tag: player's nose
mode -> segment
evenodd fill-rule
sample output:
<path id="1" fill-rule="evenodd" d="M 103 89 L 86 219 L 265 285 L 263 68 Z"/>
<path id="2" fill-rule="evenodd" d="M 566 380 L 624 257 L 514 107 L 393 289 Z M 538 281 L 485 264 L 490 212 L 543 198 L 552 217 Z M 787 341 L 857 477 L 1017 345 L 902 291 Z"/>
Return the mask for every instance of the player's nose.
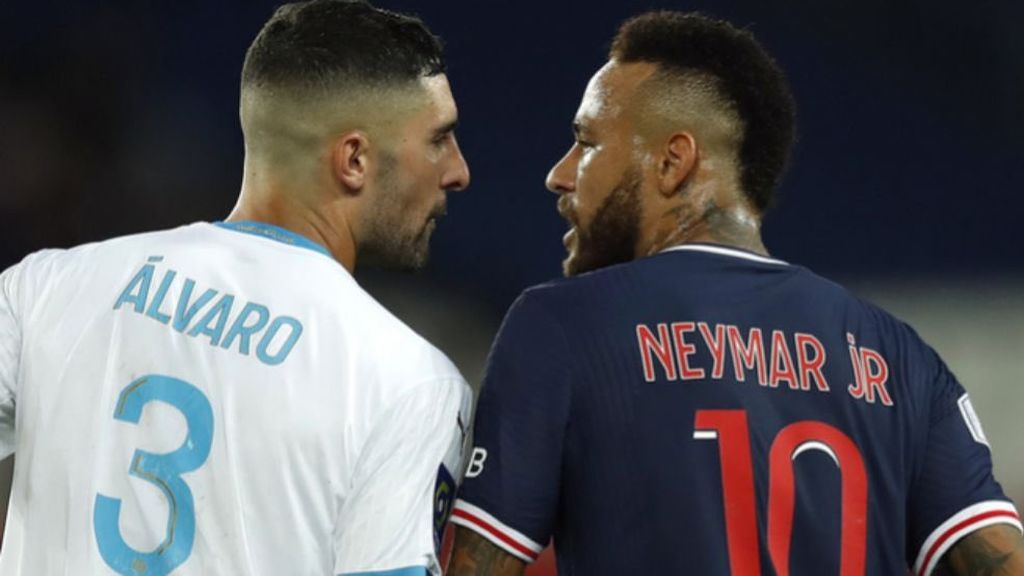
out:
<path id="1" fill-rule="evenodd" d="M 442 188 L 449 191 L 460 191 L 465 189 L 469 185 L 471 178 L 468 165 L 453 135 L 452 142 L 452 154 L 448 168 L 445 173 L 442 180 Z"/>
<path id="2" fill-rule="evenodd" d="M 575 148 L 575 144 L 551 169 L 548 174 L 545 181 L 546 187 L 551 191 L 557 194 L 563 194 L 575 191 L 576 169 Z"/>

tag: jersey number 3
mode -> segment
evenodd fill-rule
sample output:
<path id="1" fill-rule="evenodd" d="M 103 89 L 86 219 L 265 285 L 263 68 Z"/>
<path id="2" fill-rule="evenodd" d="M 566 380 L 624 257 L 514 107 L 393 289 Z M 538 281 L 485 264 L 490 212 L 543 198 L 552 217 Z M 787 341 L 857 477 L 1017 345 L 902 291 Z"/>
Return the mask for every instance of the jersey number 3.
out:
<path id="1" fill-rule="evenodd" d="M 773 441 L 769 454 L 768 545 L 769 555 L 778 576 L 789 576 L 789 556 L 793 524 L 795 489 L 793 462 L 803 451 L 815 449 L 823 451 L 833 459 L 841 474 L 841 511 L 840 576 L 864 575 L 866 560 L 867 502 L 868 483 L 865 466 L 859 449 L 849 437 L 839 430 L 825 423 L 813 421 L 802 421 L 784 427 Z M 726 534 L 732 576 L 761 576 L 753 472 L 746 410 L 701 410 L 696 413 L 694 438 L 700 440 L 718 440 L 725 507 Z"/>
<path id="2" fill-rule="evenodd" d="M 195 533 L 195 516 L 192 492 L 180 475 L 201 467 L 210 453 L 213 429 L 213 413 L 208 399 L 198 388 L 182 380 L 162 375 L 147 375 L 134 381 L 121 391 L 113 418 L 138 425 L 144 405 L 152 401 L 161 401 L 174 407 L 186 418 L 187 430 L 184 443 L 174 452 L 155 454 L 138 449 L 134 453 L 129 469 L 129 475 L 145 480 L 160 489 L 169 504 L 165 538 L 154 551 L 141 552 L 129 546 L 122 537 L 119 524 L 122 499 L 96 494 L 93 525 L 99 550 L 105 562 L 117 573 L 126 576 L 165 576 L 186 560 L 192 551 Z"/>

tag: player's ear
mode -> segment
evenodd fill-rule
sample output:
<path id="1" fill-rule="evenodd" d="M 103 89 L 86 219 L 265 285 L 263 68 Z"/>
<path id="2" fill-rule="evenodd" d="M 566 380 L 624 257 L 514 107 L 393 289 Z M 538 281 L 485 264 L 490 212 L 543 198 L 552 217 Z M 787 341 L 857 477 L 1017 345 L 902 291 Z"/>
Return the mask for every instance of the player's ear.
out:
<path id="1" fill-rule="evenodd" d="M 331 165 L 334 176 L 349 194 L 358 195 L 365 185 L 369 171 L 370 152 L 369 139 L 363 131 L 352 131 L 343 134 L 336 139 L 331 154 Z"/>
<path id="2" fill-rule="evenodd" d="M 663 146 L 659 168 L 659 191 L 665 196 L 672 196 L 691 175 L 695 170 L 697 163 L 697 146 L 694 138 L 689 132 L 674 132 Z"/>

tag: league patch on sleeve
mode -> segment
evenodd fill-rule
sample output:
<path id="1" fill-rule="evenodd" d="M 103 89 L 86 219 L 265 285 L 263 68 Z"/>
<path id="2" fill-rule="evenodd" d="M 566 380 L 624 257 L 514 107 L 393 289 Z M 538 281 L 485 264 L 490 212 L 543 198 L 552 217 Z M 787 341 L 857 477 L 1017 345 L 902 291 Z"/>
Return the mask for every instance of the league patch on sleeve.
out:
<path id="1" fill-rule="evenodd" d="M 958 399 L 958 404 L 962 416 L 974 440 L 977 442 L 990 447 L 981 425 L 980 421 L 967 394 L 965 394 Z"/>
<path id="2" fill-rule="evenodd" d="M 435 485 L 434 502 L 434 541 L 436 550 L 439 555 L 446 524 L 453 506 L 457 486 L 453 476 L 443 463 L 439 468 Z"/>

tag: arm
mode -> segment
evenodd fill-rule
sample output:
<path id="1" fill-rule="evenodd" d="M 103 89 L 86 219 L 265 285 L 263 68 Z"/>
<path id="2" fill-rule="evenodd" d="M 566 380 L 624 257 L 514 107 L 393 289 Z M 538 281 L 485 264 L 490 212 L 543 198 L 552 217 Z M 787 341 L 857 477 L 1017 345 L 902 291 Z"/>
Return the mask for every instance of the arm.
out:
<path id="1" fill-rule="evenodd" d="M 8 269 L 0 275 L 0 459 L 4 459 L 13 454 L 16 444 L 14 423 L 15 411 L 15 399 L 22 343 L 22 330 L 19 318 L 18 296 L 24 263 Z"/>
<path id="2" fill-rule="evenodd" d="M 563 441 L 568 423 L 570 399 L 565 340 L 562 330 L 544 305 L 528 292 L 511 307 L 493 345 L 480 395 L 474 427 L 474 447 L 451 521 L 457 528 L 450 574 L 521 575 L 527 564 L 536 560 L 551 538 L 557 519 L 562 482 Z"/>
<path id="3" fill-rule="evenodd" d="M 462 466 L 464 442 L 459 422 L 469 419 L 470 392 L 462 379 L 442 378 L 421 383 L 394 403 L 381 415 L 362 449 L 335 532 L 335 574 L 383 576 L 405 574 L 440 575 L 437 553 L 440 532 L 444 527 L 455 490 L 457 476 Z"/>
<path id="4" fill-rule="evenodd" d="M 1024 574 L 1024 538 L 1016 528 L 1008 525 L 994 525 L 976 531 L 966 536 L 953 546 L 940 563 L 936 572 L 936 576 L 1011 576 Z"/>
<path id="5" fill-rule="evenodd" d="M 991 454 L 986 437 L 968 396 L 955 377 L 931 349 L 924 348 L 925 358 L 918 362 L 925 368 L 924 381 L 928 386 L 925 390 L 931 397 L 920 418 L 927 418 L 927 426 L 919 454 L 918 467 L 908 493 L 908 527 L 909 549 L 917 551 L 913 574 L 926 576 L 999 575 L 1024 574 L 1024 549 L 1020 534 L 1024 532 L 1018 512 L 993 476 Z"/>
<path id="6" fill-rule="evenodd" d="M 524 572 L 526 565 L 523 561 L 506 552 L 475 532 L 462 527 L 457 526 L 455 530 L 455 537 L 452 560 L 447 572 L 448 576 L 521 576 Z"/>

